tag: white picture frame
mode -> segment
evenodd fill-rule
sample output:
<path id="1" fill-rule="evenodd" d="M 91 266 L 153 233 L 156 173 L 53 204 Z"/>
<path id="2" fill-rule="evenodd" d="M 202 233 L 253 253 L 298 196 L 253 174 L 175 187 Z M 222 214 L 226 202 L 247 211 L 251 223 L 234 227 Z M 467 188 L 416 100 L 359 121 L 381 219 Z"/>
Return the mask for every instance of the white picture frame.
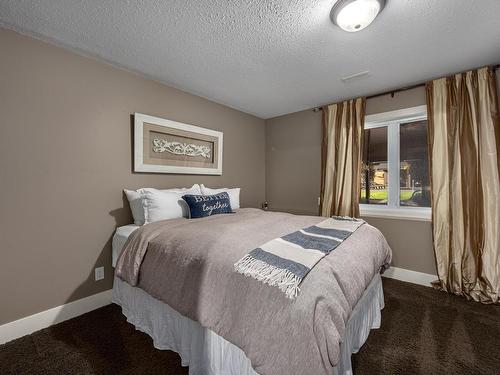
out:
<path id="1" fill-rule="evenodd" d="M 133 168 L 134 172 L 147 173 L 193 174 L 200 175 L 222 175 L 223 147 L 223 133 L 221 132 L 201 127 L 152 116 L 140 113 L 134 113 L 134 158 L 133 156 L 134 164 Z M 161 165 L 148 163 L 145 156 L 149 150 L 145 150 L 144 140 L 145 124 L 157 127 L 164 127 L 170 129 L 174 129 L 203 137 L 211 137 L 216 140 L 216 146 L 212 149 L 215 166 L 207 167 L 180 165 Z M 196 145 L 183 143 L 184 148 L 182 152 L 167 151 L 172 154 L 183 155 L 184 158 L 195 157 L 200 154 L 192 154 L 190 146 L 198 147 Z M 187 145 L 190 152 L 184 151 Z M 189 164 L 188 160 L 183 163 Z"/>

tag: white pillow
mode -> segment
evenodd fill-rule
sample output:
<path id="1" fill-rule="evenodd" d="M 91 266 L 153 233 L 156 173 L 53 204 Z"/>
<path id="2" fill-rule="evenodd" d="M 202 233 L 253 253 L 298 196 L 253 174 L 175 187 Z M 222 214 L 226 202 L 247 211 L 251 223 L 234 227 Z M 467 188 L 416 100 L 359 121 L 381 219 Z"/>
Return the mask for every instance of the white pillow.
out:
<path id="1" fill-rule="evenodd" d="M 144 189 L 143 198 L 143 203 L 145 223 L 149 223 L 164 220 L 185 217 L 189 217 L 189 210 L 182 197 L 185 193 L 172 191 L 162 191 L 155 189 L 151 189 Z"/>
<path id="2" fill-rule="evenodd" d="M 229 196 L 230 200 L 230 203 L 232 210 L 239 209 L 240 207 L 240 188 L 222 188 L 216 189 L 205 187 L 202 183 L 201 187 L 201 191 L 202 195 L 212 195 L 217 194 L 223 192 L 227 192 Z"/>
<path id="3" fill-rule="evenodd" d="M 132 214 L 134 220 L 134 224 L 140 226 L 145 224 L 146 222 L 144 205 L 143 203 L 144 195 L 147 190 L 151 190 L 159 192 L 169 192 L 181 194 L 180 196 L 187 194 L 193 194 L 197 195 L 201 194 L 201 190 L 199 184 L 195 184 L 190 188 L 183 188 L 165 189 L 161 190 L 150 188 L 144 188 L 136 190 L 132 190 L 124 189 L 126 195 L 129 202 Z"/>
<path id="4" fill-rule="evenodd" d="M 126 195 L 129 202 L 130 207 L 134 221 L 134 224 L 140 226 L 144 224 L 145 220 L 144 215 L 144 211 L 142 201 L 142 196 L 141 189 L 137 190 L 133 190 L 123 189 Z"/>

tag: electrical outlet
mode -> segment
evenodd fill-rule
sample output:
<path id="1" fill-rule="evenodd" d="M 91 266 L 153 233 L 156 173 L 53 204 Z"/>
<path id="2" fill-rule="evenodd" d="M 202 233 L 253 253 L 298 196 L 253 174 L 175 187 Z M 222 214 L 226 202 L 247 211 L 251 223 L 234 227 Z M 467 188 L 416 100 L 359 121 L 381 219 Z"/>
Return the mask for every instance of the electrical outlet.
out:
<path id="1" fill-rule="evenodd" d="M 95 268 L 95 281 L 101 280 L 104 279 L 104 267 L 99 267 Z"/>

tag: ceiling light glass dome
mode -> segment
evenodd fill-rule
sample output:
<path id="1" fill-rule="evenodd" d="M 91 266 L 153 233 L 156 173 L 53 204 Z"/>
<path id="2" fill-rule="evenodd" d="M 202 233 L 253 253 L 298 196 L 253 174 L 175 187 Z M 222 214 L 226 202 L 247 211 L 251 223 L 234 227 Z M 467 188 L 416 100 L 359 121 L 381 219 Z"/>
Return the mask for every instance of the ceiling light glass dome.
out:
<path id="1" fill-rule="evenodd" d="M 339 0 L 332 9 L 331 16 L 332 21 L 345 31 L 350 32 L 357 32 L 369 26 L 377 16 L 383 8 L 385 4 L 385 0 Z"/>

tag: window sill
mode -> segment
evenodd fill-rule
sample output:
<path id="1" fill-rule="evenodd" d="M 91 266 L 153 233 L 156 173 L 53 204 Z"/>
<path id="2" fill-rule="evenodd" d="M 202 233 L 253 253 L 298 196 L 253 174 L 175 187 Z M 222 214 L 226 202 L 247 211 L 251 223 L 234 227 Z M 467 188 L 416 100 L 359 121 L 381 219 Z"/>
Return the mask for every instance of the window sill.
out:
<path id="1" fill-rule="evenodd" d="M 396 219 L 411 220 L 422 221 L 432 221 L 432 212 L 431 208 L 425 207 L 403 207 L 395 208 L 378 205 L 372 205 L 360 204 L 360 216 L 369 217 L 379 218 Z"/>

